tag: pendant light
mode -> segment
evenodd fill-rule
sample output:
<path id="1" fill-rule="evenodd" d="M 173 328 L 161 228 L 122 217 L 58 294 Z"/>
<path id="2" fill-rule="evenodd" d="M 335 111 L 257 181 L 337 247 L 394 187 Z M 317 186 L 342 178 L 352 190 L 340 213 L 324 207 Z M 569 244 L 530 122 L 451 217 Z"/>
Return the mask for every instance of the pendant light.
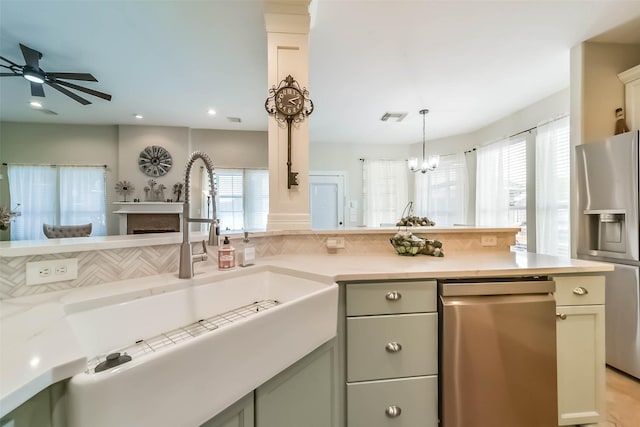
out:
<path id="1" fill-rule="evenodd" d="M 413 172 L 420 172 L 424 174 L 428 171 L 434 171 L 437 167 L 439 163 L 439 156 L 435 155 L 430 156 L 428 160 L 426 158 L 426 130 L 425 117 L 429 110 L 427 109 L 423 109 L 419 111 L 423 118 L 423 129 L 422 152 L 422 162 L 419 168 L 418 165 L 418 159 L 414 157 L 408 160 L 408 165 L 409 169 Z"/>

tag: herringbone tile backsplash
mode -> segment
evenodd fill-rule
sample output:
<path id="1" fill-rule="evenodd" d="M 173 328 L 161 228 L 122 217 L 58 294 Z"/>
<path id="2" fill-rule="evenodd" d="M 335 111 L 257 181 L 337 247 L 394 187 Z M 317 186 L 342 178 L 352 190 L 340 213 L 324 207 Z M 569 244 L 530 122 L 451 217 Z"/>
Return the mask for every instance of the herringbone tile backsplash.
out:
<path id="1" fill-rule="evenodd" d="M 87 286 L 166 273 L 178 272 L 179 244 L 164 245 L 45 255 L 0 258 L 0 300 L 78 287 Z M 327 254 L 326 240 L 334 235 L 310 233 L 279 236 L 267 236 L 251 238 L 255 245 L 258 258 L 269 256 L 293 254 Z M 64 258 L 78 258 L 78 278 L 74 280 L 35 286 L 26 286 L 26 262 Z M 498 242 L 497 246 L 488 248 L 480 246 L 480 236 L 476 233 L 464 233 L 446 234 L 430 233 L 428 237 L 442 241 L 445 256 L 461 252 L 478 251 L 508 251 L 510 246 L 515 243 L 513 233 L 497 233 Z M 340 234 L 345 240 L 345 248 L 332 251 L 338 255 L 359 255 L 388 253 L 391 257 L 396 255 L 389 242 L 390 234 L 373 234 L 369 233 L 353 234 Z M 239 240 L 232 240 L 233 245 L 238 246 Z"/>

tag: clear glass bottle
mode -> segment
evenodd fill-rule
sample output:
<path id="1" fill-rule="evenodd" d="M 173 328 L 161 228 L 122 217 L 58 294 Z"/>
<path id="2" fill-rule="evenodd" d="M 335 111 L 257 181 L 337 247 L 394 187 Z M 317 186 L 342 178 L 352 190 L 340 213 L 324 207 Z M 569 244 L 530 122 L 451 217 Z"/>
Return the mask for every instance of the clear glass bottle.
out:
<path id="1" fill-rule="evenodd" d="M 235 266 L 235 249 L 230 243 L 228 236 L 225 236 L 222 246 L 219 247 L 218 252 L 218 269 L 222 270 L 234 268 Z"/>

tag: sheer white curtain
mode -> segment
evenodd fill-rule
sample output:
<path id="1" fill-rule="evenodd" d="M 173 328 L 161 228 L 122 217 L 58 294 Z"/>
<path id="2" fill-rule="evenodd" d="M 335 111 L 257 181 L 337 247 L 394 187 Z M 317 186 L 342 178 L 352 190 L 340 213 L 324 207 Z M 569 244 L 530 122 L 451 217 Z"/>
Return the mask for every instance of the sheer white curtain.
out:
<path id="1" fill-rule="evenodd" d="M 508 213 L 509 203 L 509 185 L 505 166 L 508 156 L 509 139 L 506 139 L 477 148 L 476 191 L 476 226 L 509 226 L 509 217 Z"/>
<path id="2" fill-rule="evenodd" d="M 378 227 L 382 224 L 395 224 L 400 218 L 403 210 L 408 202 L 408 170 L 406 160 L 365 160 L 363 166 L 363 209 L 365 225 L 372 227 Z"/>
<path id="3" fill-rule="evenodd" d="M 60 219 L 60 225 L 77 225 L 93 223 L 91 236 L 101 236 L 106 235 L 106 192 L 105 188 L 106 178 L 105 167 L 82 167 L 68 166 L 59 168 Z"/>
<path id="4" fill-rule="evenodd" d="M 467 184 L 467 173 L 464 154 L 460 153 L 440 157 L 440 163 L 435 171 L 424 173 L 415 173 L 414 206 L 415 214 L 419 216 L 426 216 L 438 225 L 449 225 L 466 223 L 466 202 L 468 197 Z"/>
<path id="5" fill-rule="evenodd" d="M 93 223 L 92 235 L 106 235 L 106 172 L 104 167 L 67 167 L 24 165 L 9 165 L 8 170 L 10 195 L 12 206 L 20 204 L 18 211 L 22 214 L 16 217 L 11 227 L 11 240 L 25 240 L 46 239 L 41 229 L 44 223 L 55 225 L 76 225 Z"/>
<path id="6" fill-rule="evenodd" d="M 536 249 L 538 253 L 566 256 L 570 256 L 570 225 L 569 203 L 570 197 L 570 160 L 569 116 L 567 116 L 538 126 L 536 140 Z"/>
<path id="7" fill-rule="evenodd" d="M 9 187 L 12 206 L 20 205 L 18 209 L 20 216 L 15 216 L 10 229 L 11 240 L 33 240 L 45 238 L 42 229 L 42 223 L 56 224 L 58 219 L 58 209 L 57 174 L 56 167 L 20 165 L 8 165 L 8 171 Z"/>

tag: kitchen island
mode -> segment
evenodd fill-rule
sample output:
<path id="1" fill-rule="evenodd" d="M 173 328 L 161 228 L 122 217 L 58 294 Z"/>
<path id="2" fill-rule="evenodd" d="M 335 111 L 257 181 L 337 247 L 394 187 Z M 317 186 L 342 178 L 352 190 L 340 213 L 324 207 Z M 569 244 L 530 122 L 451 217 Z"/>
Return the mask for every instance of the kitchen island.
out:
<path id="1" fill-rule="evenodd" d="M 389 244 L 386 251 L 361 255 L 334 253 L 320 253 L 305 255 L 283 254 L 259 258 L 255 266 L 224 272 L 218 271 L 212 262 L 197 266 L 195 278 L 187 280 L 179 280 L 176 273 L 167 273 L 91 286 L 87 286 L 4 300 L 0 304 L 2 315 L 0 369 L 0 415 L 4 416 L 42 390 L 85 370 L 88 356 L 84 354 L 66 320 L 66 308 L 70 305 L 90 307 L 121 302 L 199 285 L 203 280 L 217 280 L 224 277 L 235 276 L 262 269 L 274 269 L 342 283 L 341 294 L 347 283 L 367 281 L 421 281 L 430 282 L 450 278 L 477 278 L 543 276 L 551 276 L 559 283 L 564 281 L 573 286 L 582 279 L 592 280 L 610 268 L 607 264 L 504 250 L 479 252 L 460 251 L 449 253 L 442 258 L 426 256 L 406 257 L 396 256 Z M 336 392 L 338 414 L 335 418 L 338 426 L 344 425 L 344 381 Z M 592 399 L 601 406 L 604 384 L 596 379 Z M 341 347 L 344 331 L 339 321 L 336 342 L 336 352 L 345 351 Z M 344 367 L 337 366 L 337 375 L 344 377 Z M 604 374 L 604 359 L 598 367 Z M 343 306 L 339 311 L 339 320 L 344 315 Z M 344 305 L 343 294 L 338 305 Z M 596 410 L 592 417 L 600 416 Z"/>

